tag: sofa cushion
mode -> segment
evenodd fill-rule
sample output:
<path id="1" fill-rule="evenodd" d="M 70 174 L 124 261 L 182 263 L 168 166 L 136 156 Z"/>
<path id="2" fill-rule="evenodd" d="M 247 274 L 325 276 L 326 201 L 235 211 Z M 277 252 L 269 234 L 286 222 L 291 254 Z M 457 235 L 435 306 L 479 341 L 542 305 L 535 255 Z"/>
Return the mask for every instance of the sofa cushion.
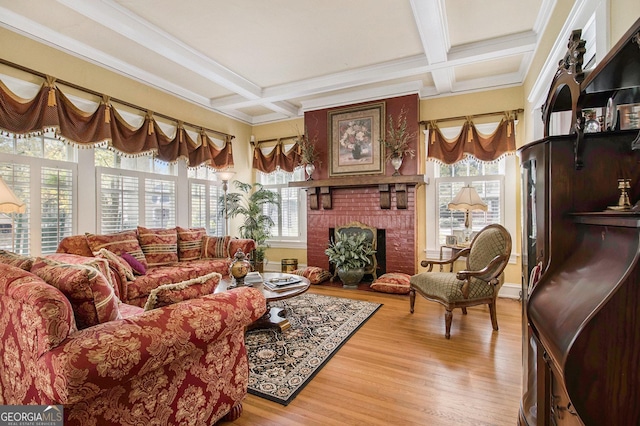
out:
<path id="1" fill-rule="evenodd" d="M 82 234 L 83 235 L 74 235 L 63 238 L 58 245 L 56 252 L 61 253 L 67 253 L 90 257 L 94 255 L 88 243 L 86 235 Z"/>
<path id="2" fill-rule="evenodd" d="M 183 228 L 178 226 L 176 229 L 178 237 L 178 256 L 180 261 L 187 261 L 200 259 L 202 251 L 203 238 L 206 234 L 206 228 Z"/>
<path id="3" fill-rule="evenodd" d="M 226 236 L 222 237 L 210 236 L 205 235 L 203 238 L 201 259 L 210 259 L 229 258 L 230 256 L 229 249 L 230 237 Z"/>
<path id="4" fill-rule="evenodd" d="M 172 264 L 178 262 L 178 238 L 176 228 L 165 229 L 159 228 L 149 228 L 138 226 L 138 239 L 146 260 L 148 266 L 159 266 Z"/>
<path id="5" fill-rule="evenodd" d="M 370 286 L 371 289 L 378 291 L 387 293 L 406 294 L 410 292 L 410 275 L 403 273 L 386 273 L 377 278 Z"/>
<path id="6" fill-rule="evenodd" d="M 182 262 L 169 266 L 162 266 L 149 268 L 144 276 L 139 276 L 135 280 L 128 283 L 127 290 L 127 296 L 122 298 L 127 303 L 142 307 L 144 306 L 152 290 L 161 285 L 178 283 L 189 280 L 201 277 L 212 272 L 216 272 L 227 276 L 230 264 L 230 259 L 212 259 L 210 260 L 201 260 Z"/>
<path id="7" fill-rule="evenodd" d="M 213 272 L 203 276 L 178 283 L 168 284 L 161 285 L 151 291 L 144 307 L 145 311 L 154 309 L 209 294 L 212 294 L 219 283 L 222 276 L 218 272 Z"/>
<path id="8" fill-rule="evenodd" d="M 146 266 L 147 264 L 145 256 L 139 243 L 136 230 L 129 230 L 111 234 L 98 235 L 87 233 L 86 236 L 88 244 L 92 251 L 94 256 L 103 248 L 113 252 L 119 255 L 126 252 L 132 255 L 140 262 Z"/>
<path id="9" fill-rule="evenodd" d="M 119 292 L 118 281 L 114 274 L 116 273 L 110 267 L 109 263 L 106 259 L 98 257 L 88 257 L 67 253 L 53 253 L 45 256 L 48 259 L 61 263 L 86 265 L 95 268 L 102 273 L 104 277 L 114 290 L 115 293 L 118 298 L 120 297 Z"/>
<path id="10" fill-rule="evenodd" d="M 95 268 L 87 265 L 62 263 L 51 259 L 38 257 L 34 262 L 32 272 L 49 284 L 59 289 L 69 300 L 73 309 L 78 329 L 86 328 L 91 326 L 121 318 L 118 308 L 118 301 L 112 287 L 102 273 Z"/>
<path id="11" fill-rule="evenodd" d="M 311 284 L 319 284 L 327 280 L 332 276 L 330 272 L 318 267 L 309 266 L 311 267 L 307 267 L 294 270 L 292 273 L 307 278 Z"/>
<path id="12" fill-rule="evenodd" d="M 124 281 L 131 280 L 135 279 L 134 273 L 132 268 L 127 261 L 120 256 L 108 250 L 103 248 L 98 252 L 97 257 L 102 258 L 108 261 L 110 267 L 116 270 L 120 277 Z"/>
<path id="13" fill-rule="evenodd" d="M 33 258 L 31 257 L 25 256 L 8 251 L 4 250 L 0 250 L 0 263 L 2 263 L 17 267 L 27 271 L 31 269 L 33 262 Z"/>

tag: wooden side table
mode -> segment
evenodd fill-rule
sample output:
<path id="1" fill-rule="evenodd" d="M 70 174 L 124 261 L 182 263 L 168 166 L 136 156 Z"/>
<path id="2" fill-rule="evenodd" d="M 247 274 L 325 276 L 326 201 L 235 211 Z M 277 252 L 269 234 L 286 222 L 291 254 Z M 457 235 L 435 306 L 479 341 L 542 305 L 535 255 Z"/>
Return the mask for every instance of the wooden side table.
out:
<path id="1" fill-rule="evenodd" d="M 451 244 L 446 244 L 441 246 L 440 247 L 440 253 L 439 260 L 444 260 L 443 253 L 443 249 L 448 249 L 452 252 L 450 258 L 455 256 L 456 254 L 465 249 L 469 248 L 470 245 L 461 244 L 449 245 Z M 454 263 L 450 264 L 450 269 L 449 273 L 453 271 L 453 264 Z M 442 265 L 440 265 L 440 271 L 442 271 Z"/>

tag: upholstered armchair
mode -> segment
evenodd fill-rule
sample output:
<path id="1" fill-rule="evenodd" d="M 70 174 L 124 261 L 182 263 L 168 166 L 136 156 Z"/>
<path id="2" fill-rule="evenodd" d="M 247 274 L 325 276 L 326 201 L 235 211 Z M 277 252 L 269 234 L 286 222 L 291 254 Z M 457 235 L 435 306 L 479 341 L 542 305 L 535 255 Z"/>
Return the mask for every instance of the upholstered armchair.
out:
<path id="1" fill-rule="evenodd" d="M 498 330 L 496 310 L 496 300 L 498 292 L 504 281 L 503 272 L 509 260 L 512 244 L 510 235 L 505 228 L 497 224 L 492 224 L 481 230 L 472 241 L 470 247 L 459 252 L 452 258 L 444 261 L 430 260 L 422 260 L 421 265 L 429 270 L 413 276 L 410 280 L 410 313 L 414 312 L 416 292 L 428 300 L 442 304 L 445 308 L 445 337 L 449 340 L 453 314 L 452 310 L 459 307 L 466 316 L 468 306 L 488 304 L 493 329 Z M 464 270 L 458 272 L 434 272 L 432 266 L 449 264 L 452 271 L 453 262 L 466 256 L 466 266 Z"/>

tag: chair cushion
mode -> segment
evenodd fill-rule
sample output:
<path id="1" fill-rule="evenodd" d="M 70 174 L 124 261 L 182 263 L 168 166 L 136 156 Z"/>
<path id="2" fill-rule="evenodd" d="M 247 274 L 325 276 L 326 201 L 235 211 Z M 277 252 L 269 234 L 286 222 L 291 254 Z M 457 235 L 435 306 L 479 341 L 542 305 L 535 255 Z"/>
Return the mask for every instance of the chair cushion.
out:
<path id="1" fill-rule="evenodd" d="M 187 261 L 200 259 L 202 251 L 203 238 L 206 234 L 206 228 L 183 228 L 178 226 L 176 228 L 178 239 L 178 256 L 180 261 Z"/>
<path id="2" fill-rule="evenodd" d="M 201 259 L 209 259 L 228 258 L 230 257 L 229 250 L 230 237 L 228 236 L 221 237 L 211 236 L 203 236 Z"/>
<path id="3" fill-rule="evenodd" d="M 305 277 L 309 280 L 311 284 L 319 284 L 327 280 L 332 276 L 330 272 L 323 269 L 319 267 L 308 266 L 308 267 L 297 269 L 291 272 L 294 274 Z"/>
<path id="4" fill-rule="evenodd" d="M 370 286 L 371 289 L 382 292 L 400 294 L 407 294 L 410 290 L 410 280 L 411 276 L 409 274 L 401 273 L 395 273 L 386 273 L 376 279 Z"/>
<path id="5" fill-rule="evenodd" d="M 176 228 L 167 229 L 155 228 L 149 228 L 138 226 L 138 239 L 146 260 L 148 266 L 159 266 L 172 264 L 178 262 L 178 238 Z"/>
<path id="6" fill-rule="evenodd" d="M 493 286 L 479 280 L 471 279 L 469 287 L 469 297 L 465 299 L 462 293 L 462 288 L 465 281 L 456 279 L 456 273 L 442 272 L 425 272 L 410 277 L 410 286 L 420 290 L 421 292 L 429 297 L 433 297 L 448 303 L 464 300 L 468 300 L 490 297 L 493 293 Z"/>
<path id="7" fill-rule="evenodd" d="M 118 300 L 111 285 L 107 281 L 103 274 L 91 266 L 80 264 L 68 264 L 45 258 L 37 258 L 34 262 L 31 272 L 35 274 L 49 284 L 59 289 L 68 299 L 73 309 L 78 329 L 86 328 L 91 326 L 121 318 L 118 307 Z"/>
<path id="8" fill-rule="evenodd" d="M 219 283 L 222 276 L 218 272 L 213 272 L 200 277 L 177 283 L 161 285 L 151 291 L 144 307 L 145 311 L 187 300 L 213 293 Z"/>
<path id="9" fill-rule="evenodd" d="M 33 264 L 33 258 L 31 257 L 25 256 L 8 251 L 4 250 L 0 250 L 0 263 L 6 264 L 20 268 L 26 271 L 30 271 Z"/>
<path id="10" fill-rule="evenodd" d="M 88 233 L 86 235 L 87 241 L 95 257 L 102 247 L 119 255 L 126 252 L 133 256 L 146 267 L 147 265 L 146 259 L 139 242 L 138 239 L 136 230 L 129 230 L 111 234 L 99 235 Z"/>

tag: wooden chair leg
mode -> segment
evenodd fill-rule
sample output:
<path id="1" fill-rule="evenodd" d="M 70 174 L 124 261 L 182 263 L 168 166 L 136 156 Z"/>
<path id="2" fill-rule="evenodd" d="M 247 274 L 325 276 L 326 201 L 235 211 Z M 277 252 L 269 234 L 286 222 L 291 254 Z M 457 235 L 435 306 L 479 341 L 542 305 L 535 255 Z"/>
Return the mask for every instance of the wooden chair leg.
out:
<path id="1" fill-rule="evenodd" d="M 491 321 L 493 329 L 497 331 L 498 329 L 497 315 L 496 310 L 495 301 L 489 303 L 489 306 Z"/>
<path id="2" fill-rule="evenodd" d="M 410 289 L 410 313 L 414 314 L 414 309 L 415 303 L 416 293 L 415 289 Z"/>
<path id="3" fill-rule="evenodd" d="M 445 328 L 446 326 L 445 337 L 450 340 L 450 331 L 452 322 L 452 318 L 453 316 L 452 311 L 447 309 L 445 312 Z"/>
<path id="4" fill-rule="evenodd" d="M 467 308 L 465 307 L 460 308 L 462 309 L 462 311 L 463 315 L 467 315 Z"/>
<path id="5" fill-rule="evenodd" d="M 233 406 L 229 412 L 221 419 L 222 421 L 231 422 L 237 420 L 241 415 L 243 411 L 243 407 L 242 402 L 239 402 Z"/>

